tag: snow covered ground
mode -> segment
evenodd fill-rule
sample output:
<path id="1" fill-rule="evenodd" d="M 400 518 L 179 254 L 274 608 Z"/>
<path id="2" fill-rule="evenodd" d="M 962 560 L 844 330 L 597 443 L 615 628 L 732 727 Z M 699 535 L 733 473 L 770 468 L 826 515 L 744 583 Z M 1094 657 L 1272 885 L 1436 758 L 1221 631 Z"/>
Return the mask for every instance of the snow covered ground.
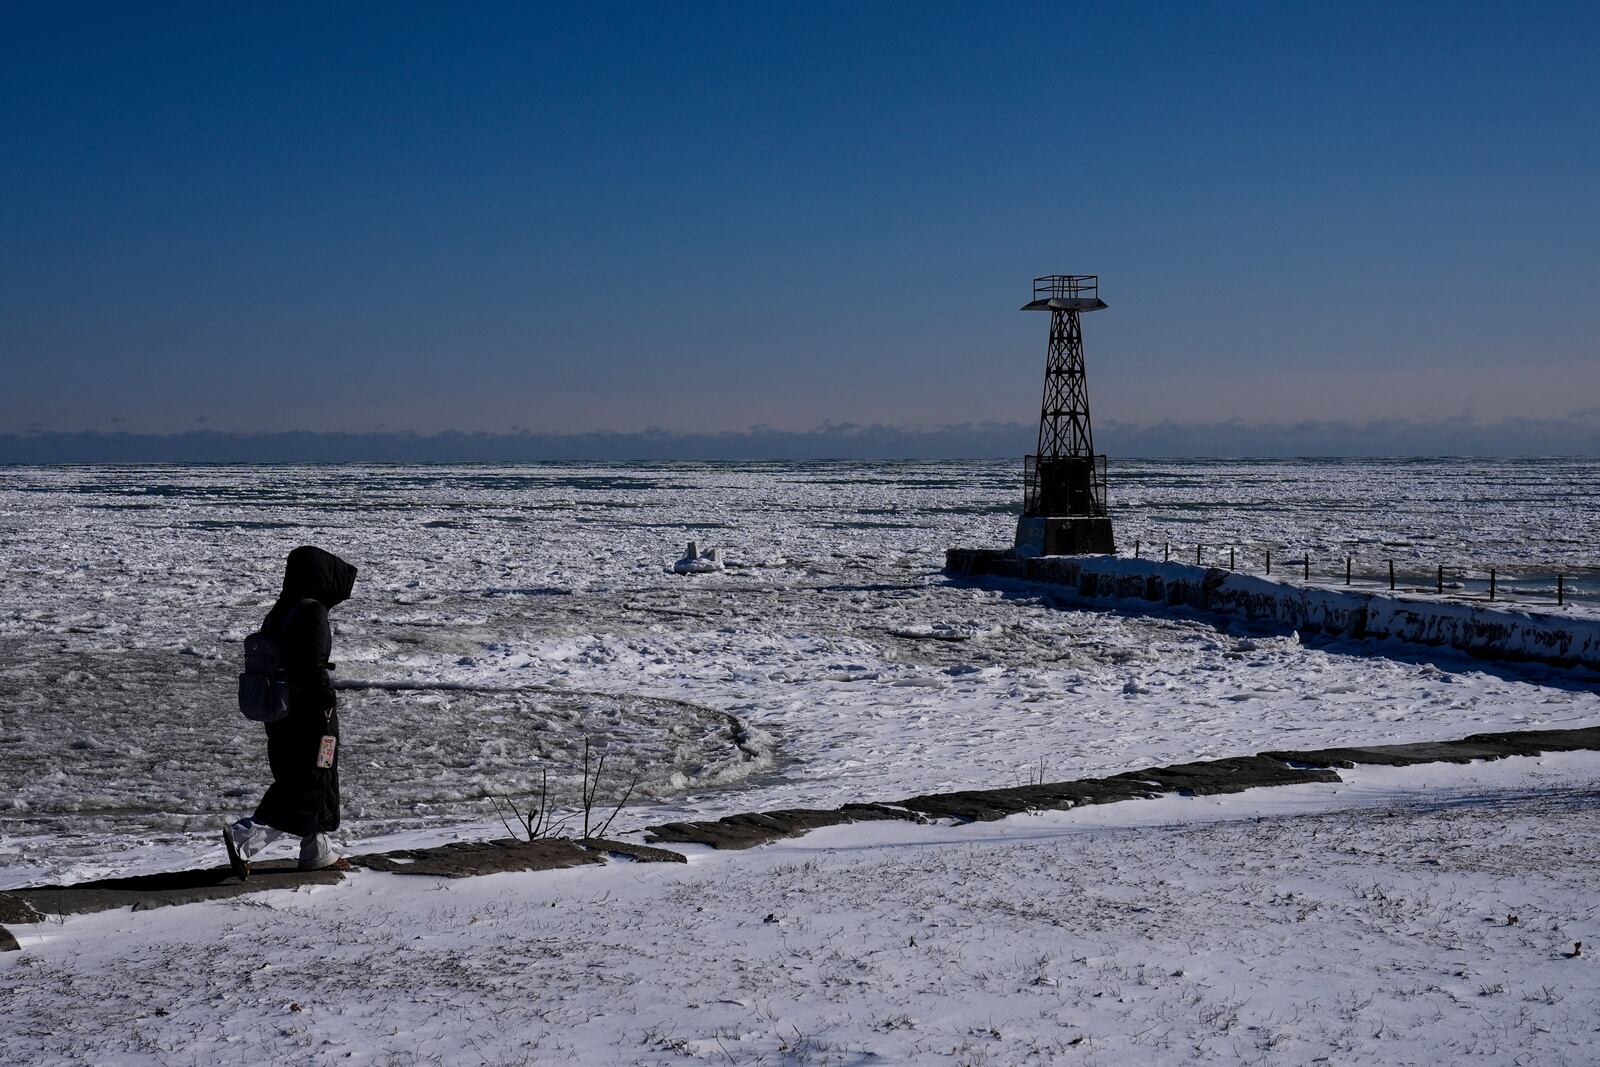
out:
<path id="1" fill-rule="evenodd" d="M 1593 677 L 1369 646 L 1301 643 L 1292 635 L 1252 633 L 1201 619 L 1069 610 L 1046 592 L 961 587 L 939 573 L 946 546 L 1007 543 L 1018 496 L 1015 464 L 748 464 L 611 468 L 253 467 L 4 469 L 0 485 L 0 886 L 85 877 L 209 854 L 217 815 L 249 811 L 265 782 L 261 735 L 231 708 L 241 640 L 269 605 L 287 548 L 315 541 L 361 566 L 356 598 L 336 613 L 339 678 L 421 688 L 352 690 L 343 697 L 347 843 L 398 830 L 472 836 L 494 826 L 486 795 L 528 791 L 549 766 L 569 790 L 584 735 L 645 770 L 643 801 L 630 824 L 783 805 L 831 805 L 942 789 L 1006 785 L 1040 774 L 1063 778 L 1263 749 L 1453 737 L 1488 728 L 1531 728 L 1600 721 Z M 1600 540 L 1595 462 L 1121 464 L 1112 484 L 1121 538 L 1152 537 L 1176 523 L 1219 544 L 1226 533 L 1288 545 L 1345 535 L 1374 552 L 1436 552 L 1576 570 L 1574 555 Z M 690 577 L 667 573 L 688 540 L 725 549 L 728 572 Z"/>
<path id="2" fill-rule="evenodd" d="M 1476 731 L 1600 724 L 1594 674 L 1500 665 L 1396 645 L 1319 642 L 1187 616 L 1074 610 L 1036 589 L 962 586 L 939 573 L 946 546 L 1008 543 L 1018 494 L 1015 464 L 761 464 L 599 468 L 100 468 L 0 470 L 0 888 L 218 861 L 216 817 L 250 810 L 265 781 L 261 737 L 232 707 L 240 641 L 270 604 L 287 549 L 312 541 L 361 566 L 356 598 L 334 614 L 345 733 L 346 847 L 364 850 L 501 834 L 487 796 L 529 790 L 548 767 L 569 792 L 585 736 L 644 777 L 641 801 L 618 819 L 623 832 L 661 820 L 1067 778 L 1264 749 L 1459 737 Z M 1354 771 L 1349 785 L 1122 804 L 965 827 L 854 826 L 735 855 L 695 851 L 690 866 L 635 865 L 441 882 L 361 872 L 337 887 L 135 914 L 117 911 L 24 930 L 25 951 L 0 956 L 0 1063 L 169 1063 L 924 1062 L 987 1063 L 1594 1063 L 1597 945 L 1569 960 L 1570 942 L 1596 937 L 1593 872 L 1600 853 L 1600 757 L 1576 754 L 1477 766 Z M 1600 463 L 1122 463 L 1112 476 L 1121 539 L 1311 547 L 1323 557 L 1397 558 L 1420 573 L 1441 556 L 1498 568 L 1533 586 L 1558 570 L 1593 584 Z M 688 540 L 724 548 L 727 572 L 689 577 L 667 572 Z"/>
<path id="3" fill-rule="evenodd" d="M 1600 999 L 1594 871 L 1600 860 L 1600 754 L 1574 753 L 1485 764 L 1346 771 L 1347 784 L 1255 790 L 1224 798 L 1162 798 L 964 826 L 851 825 L 742 853 L 694 852 L 690 866 L 613 863 L 601 869 L 498 875 L 456 882 L 359 872 L 342 885 L 140 913 L 111 912 L 30 928 L 22 952 L 0 955 L 1 1063 L 357 1063 L 1230 1064 L 1378 1063 L 1593 1064 Z"/>

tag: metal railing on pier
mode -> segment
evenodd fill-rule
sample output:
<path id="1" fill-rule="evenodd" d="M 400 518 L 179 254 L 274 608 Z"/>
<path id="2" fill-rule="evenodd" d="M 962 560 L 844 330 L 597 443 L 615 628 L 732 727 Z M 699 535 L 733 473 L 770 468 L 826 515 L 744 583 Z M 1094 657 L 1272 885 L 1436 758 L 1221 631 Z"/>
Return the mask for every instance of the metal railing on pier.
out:
<path id="1" fill-rule="evenodd" d="M 1501 603 L 1528 608 L 1564 608 L 1584 604 L 1600 607 L 1600 567 L 1563 568 L 1517 563 L 1506 567 L 1443 563 L 1420 567 L 1416 560 L 1350 553 L 1337 555 L 1258 544 L 1211 544 L 1135 539 L 1131 550 L 1121 553 L 1136 558 L 1158 559 L 1312 584 L 1408 594 L 1427 594 L 1460 601 Z"/>

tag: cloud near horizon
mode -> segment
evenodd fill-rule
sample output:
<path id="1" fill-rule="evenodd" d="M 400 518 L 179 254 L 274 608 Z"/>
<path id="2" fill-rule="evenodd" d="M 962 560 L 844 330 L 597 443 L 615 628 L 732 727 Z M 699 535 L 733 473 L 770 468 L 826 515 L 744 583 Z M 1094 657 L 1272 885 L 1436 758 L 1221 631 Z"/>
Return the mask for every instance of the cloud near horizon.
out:
<path id="1" fill-rule="evenodd" d="M 85 431 L 0 434 L 0 463 L 14 465 L 90 463 L 479 463 L 986 459 L 1020 457 L 1035 446 L 1036 425 L 1017 422 L 956 423 L 932 428 L 840 423 L 797 432 L 758 426 L 738 432 L 686 433 L 652 428 L 634 432 L 546 433 L 414 432 L 310 432 L 231 433 L 203 429 L 167 434 Z M 1466 415 L 1440 419 L 1314 420 L 1274 423 L 1234 419 L 1210 423 L 1161 422 L 1145 424 L 1106 421 L 1097 427 L 1097 446 L 1114 458 L 1478 456 L 1600 456 L 1600 407 L 1551 418 L 1507 418 L 1489 422 Z"/>

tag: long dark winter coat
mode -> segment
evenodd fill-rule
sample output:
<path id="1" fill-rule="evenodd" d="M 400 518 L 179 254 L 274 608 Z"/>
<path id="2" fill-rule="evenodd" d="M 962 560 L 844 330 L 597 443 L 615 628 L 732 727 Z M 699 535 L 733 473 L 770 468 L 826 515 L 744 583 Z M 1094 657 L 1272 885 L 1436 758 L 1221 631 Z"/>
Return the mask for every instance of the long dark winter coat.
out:
<path id="1" fill-rule="evenodd" d="M 332 768 L 317 767 L 321 737 L 339 735 L 335 693 L 330 676 L 331 631 L 328 610 L 349 598 L 358 569 L 332 554 L 311 546 L 302 546 L 289 553 L 282 592 L 261 628 L 278 636 L 281 663 L 290 684 L 290 713 L 285 719 L 266 724 L 269 761 L 274 780 L 254 813 L 255 820 L 280 831 L 300 837 L 336 830 L 341 822 L 337 750 Z"/>

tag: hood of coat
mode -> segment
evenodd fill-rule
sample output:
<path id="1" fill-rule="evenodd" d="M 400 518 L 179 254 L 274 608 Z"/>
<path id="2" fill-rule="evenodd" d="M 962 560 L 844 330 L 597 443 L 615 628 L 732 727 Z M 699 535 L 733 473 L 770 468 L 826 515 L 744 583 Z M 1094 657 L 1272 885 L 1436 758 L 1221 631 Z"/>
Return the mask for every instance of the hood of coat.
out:
<path id="1" fill-rule="evenodd" d="M 330 609 L 348 599 L 351 593 L 357 572 L 357 568 L 333 554 L 313 546 L 302 546 L 292 550 L 288 557 L 280 600 L 315 599 Z"/>

